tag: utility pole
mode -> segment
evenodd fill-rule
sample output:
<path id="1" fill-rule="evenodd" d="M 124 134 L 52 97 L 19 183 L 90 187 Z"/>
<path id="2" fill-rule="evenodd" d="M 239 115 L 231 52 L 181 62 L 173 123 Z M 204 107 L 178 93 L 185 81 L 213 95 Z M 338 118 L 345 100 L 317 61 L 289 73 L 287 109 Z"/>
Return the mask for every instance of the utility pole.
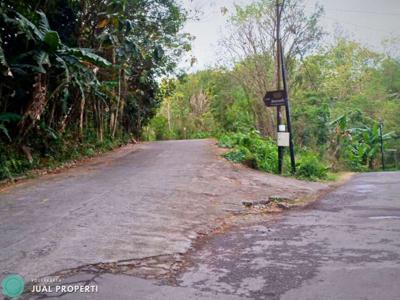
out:
<path id="1" fill-rule="evenodd" d="M 281 12 L 282 10 L 280 0 L 276 0 L 276 19 L 277 17 L 276 26 L 276 62 L 277 60 L 276 67 L 277 67 L 276 74 L 277 86 L 276 88 L 278 91 L 281 90 L 281 60 L 280 55 L 281 51 L 280 46 L 280 30 Z M 278 173 L 282 175 L 283 163 L 283 159 L 284 149 L 283 147 L 278 145 Z M 277 114 L 277 132 L 281 131 L 280 130 L 279 126 L 281 125 L 281 106 L 278 105 L 276 108 Z"/>
<path id="2" fill-rule="evenodd" d="M 281 19 L 284 5 L 282 0 L 276 0 L 276 55 L 277 77 L 276 75 L 277 82 L 276 86 L 277 90 L 267 92 L 264 98 L 265 106 L 276 106 L 277 114 L 277 131 L 278 140 L 277 138 L 278 150 L 278 173 L 282 175 L 284 147 L 290 147 L 291 171 L 294 175 L 296 171 L 294 146 L 291 122 L 289 101 L 288 96 L 287 71 L 286 68 L 283 48 L 280 35 Z M 281 107 L 283 105 L 285 109 L 286 125 L 282 124 Z M 281 84 L 283 81 L 283 90 Z"/>
<path id="3" fill-rule="evenodd" d="M 383 123 L 382 118 L 379 122 L 379 127 L 380 139 L 381 153 L 381 157 L 382 169 L 385 170 L 384 153 L 383 135 Z"/>
<path id="4" fill-rule="evenodd" d="M 289 135 L 289 146 L 291 162 L 291 170 L 292 174 L 295 174 L 296 170 L 295 157 L 294 145 L 293 140 L 293 133 L 291 124 L 290 103 L 288 98 L 287 100 L 285 104 L 286 118 L 286 119 Z M 280 39 L 279 44 L 280 42 L 281 58 L 282 70 L 283 84 L 285 92 L 287 96 L 287 98 L 289 94 L 288 90 L 287 77 L 287 73 L 285 61 L 283 52 L 283 48 Z"/>

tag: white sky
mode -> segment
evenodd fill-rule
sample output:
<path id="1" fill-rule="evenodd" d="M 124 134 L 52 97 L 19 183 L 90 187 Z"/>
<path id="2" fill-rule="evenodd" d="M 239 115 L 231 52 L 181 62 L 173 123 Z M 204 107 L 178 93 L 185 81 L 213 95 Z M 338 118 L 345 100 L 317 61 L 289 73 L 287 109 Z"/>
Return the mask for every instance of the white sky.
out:
<path id="1" fill-rule="evenodd" d="M 376 50 L 381 50 L 381 42 L 386 37 L 400 37 L 400 0 L 305 0 L 306 10 L 313 11 L 314 4 L 318 2 L 324 7 L 325 13 L 321 20 L 324 29 L 328 34 L 328 38 L 333 35 L 338 28 L 350 37 Z M 197 57 L 197 62 L 189 71 L 193 71 L 206 68 L 215 64 L 218 56 L 217 49 L 218 41 L 224 31 L 224 25 L 228 18 L 229 14 L 233 12 L 234 3 L 240 5 L 252 3 L 253 0 L 182 0 L 186 8 L 193 10 L 201 10 L 200 21 L 189 21 L 183 30 L 197 37 L 193 44 L 193 56 Z M 228 14 L 224 16 L 221 11 L 222 6 L 228 8 Z"/>

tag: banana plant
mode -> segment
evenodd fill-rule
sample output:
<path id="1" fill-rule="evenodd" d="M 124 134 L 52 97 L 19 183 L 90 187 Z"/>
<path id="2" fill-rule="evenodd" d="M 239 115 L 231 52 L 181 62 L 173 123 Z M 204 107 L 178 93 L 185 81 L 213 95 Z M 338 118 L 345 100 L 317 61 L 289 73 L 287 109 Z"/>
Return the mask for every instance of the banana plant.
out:
<path id="1" fill-rule="evenodd" d="M 354 142 L 350 146 L 350 150 L 354 156 L 358 158 L 359 162 L 367 166 L 371 169 L 374 167 L 374 162 L 380 150 L 381 135 L 378 122 L 374 122 L 371 126 L 365 125 L 359 128 L 351 128 L 349 131 L 353 138 Z M 389 140 L 392 136 L 394 132 L 390 132 L 382 135 L 382 141 Z"/>
<path id="2" fill-rule="evenodd" d="M 19 129 L 18 135 L 22 140 L 26 134 L 35 124 L 45 109 L 48 101 L 53 97 L 70 88 L 75 86 L 85 98 L 85 92 L 96 88 L 100 85 L 95 74 L 96 67 L 110 67 L 111 63 L 106 60 L 89 49 L 81 48 L 73 48 L 64 44 L 56 31 L 51 30 L 47 17 L 43 12 L 39 11 L 35 12 L 38 20 L 36 24 L 21 14 L 1 6 L 0 9 L 0 20 L 16 32 L 16 36 L 21 36 L 24 38 L 27 50 L 15 55 L 6 51 L 2 47 L 0 53 L 0 61 L 2 68 L 7 70 L 5 77 L 11 78 L 15 75 L 19 77 L 34 78 L 34 82 L 32 92 L 32 100 L 28 105 L 18 125 Z M 47 91 L 49 78 L 55 79 L 56 86 L 53 85 L 52 91 Z"/>
<path id="3" fill-rule="evenodd" d="M 374 167 L 374 163 L 380 150 L 381 135 L 379 128 L 379 123 L 372 119 L 364 115 L 359 111 L 353 111 L 342 115 L 330 123 L 334 131 L 336 150 L 338 154 L 340 149 L 346 157 L 348 162 L 352 169 L 359 170 L 371 169 Z M 395 132 L 390 132 L 382 135 L 382 141 L 389 140 Z M 350 128 L 351 125 L 357 126 Z"/>
<path id="4" fill-rule="evenodd" d="M 50 67 L 54 63 L 64 69 L 68 66 L 78 63 L 83 64 L 87 63 L 97 66 L 108 67 L 112 64 L 102 57 L 93 53 L 90 49 L 80 48 L 71 48 L 62 43 L 58 34 L 56 31 L 51 30 L 46 15 L 41 11 L 37 12 L 39 19 L 39 24 L 37 26 L 21 14 L 17 12 L 15 18 L 11 18 L 3 13 L 3 17 L 6 24 L 13 26 L 22 34 L 24 34 L 28 41 L 32 41 L 35 45 L 34 49 L 18 56 L 14 58 L 10 62 L 11 69 L 30 69 L 39 73 L 46 73 L 46 66 Z M 4 51 L 0 51 L 0 58 L 2 63 L 7 63 L 6 59 L 4 55 Z"/>

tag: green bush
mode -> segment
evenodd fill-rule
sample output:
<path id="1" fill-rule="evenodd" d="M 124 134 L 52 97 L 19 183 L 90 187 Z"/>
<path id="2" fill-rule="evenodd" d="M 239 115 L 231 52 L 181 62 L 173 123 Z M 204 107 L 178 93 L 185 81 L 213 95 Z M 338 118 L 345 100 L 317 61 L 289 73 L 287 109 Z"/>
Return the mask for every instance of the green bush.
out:
<path id="1" fill-rule="evenodd" d="M 276 142 L 269 138 L 262 138 L 259 133 L 255 131 L 251 131 L 247 133 L 227 133 L 220 136 L 218 146 L 233 149 L 223 155 L 230 161 L 242 163 L 252 168 L 271 173 L 277 173 L 278 169 L 277 148 Z M 328 169 L 321 160 L 318 155 L 307 150 L 305 150 L 297 155 L 297 170 L 296 175 L 298 178 L 311 180 L 326 179 Z M 289 166 L 290 164 L 288 157 L 285 157 L 285 165 Z M 285 173 L 285 175 L 289 175 L 289 173 Z"/>
<path id="2" fill-rule="evenodd" d="M 277 171 L 277 148 L 275 144 L 272 140 L 263 138 L 255 131 L 251 131 L 247 133 L 230 133 L 222 135 L 219 139 L 219 146 L 233 149 L 224 155 L 226 158 L 234 162 L 241 162 L 253 168 L 273 173 Z"/>
<path id="3" fill-rule="evenodd" d="M 85 134 L 85 138 L 83 142 L 77 142 L 72 137 L 70 132 L 66 132 L 62 137 L 54 139 L 49 139 L 46 144 L 40 142 L 45 139 L 36 139 L 36 143 L 29 146 L 31 150 L 32 159 L 31 163 L 21 149 L 22 148 L 15 145 L 8 145 L 0 140 L 0 180 L 8 178 L 14 178 L 26 174 L 29 170 L 43 168 L 55 168 L 69 162 L 85 157 L 90 157 L 102 152 L 109 151 L 128 142 L 129 142 L 129 135 L 122 135 L 114 139 L 106 137 L 102 141 L 98 140 L 94 134 L 88 130 Z"/>
<path id="4" fill-rule="evenodd" d="M 168 120 L 164 117 L 160 115 L 158 115 L 151 120 L 150 125 L 154 131 L 156 141 L 157 140 L 163 140 L 168 139 L 169 134 L 168 129 Z"/>
<path id="5" fill-rule="evenodd" d="M 233 148 L 235 145 L 235 140 L 233 136 L 234 135 L 225 134 L 221 136 L 220 137 L 218 141 L 218 145 L 223 148 Z"/>
<path id="6" fill-rule="evenodd" d="M 301 179 L 306 179 L 314 181 L 320 179 L 326 179 L 328 174 L 328 168 L 315 153 L 309 152 L 302 152 L 297 157 L 297 162 L 296 166 L 297 168 L 296 172 L 296 176 Z"/>
<path id="7" fill-rule="evenodd" d="M 241 146 L 239 146 L 225 154 L 224 157 L 231 161 L 235 162 L 239 162 L 253 168 L 257 168 L 257 160 L 254 154 L 250 152 L 250 150 L 245 147 Z"/>
<path id="8" fill-rule="evenodd" d="M 0 142 L 0 180 L 13 177 L 18 176 L 22 174 L 32 167 L 31 163 L 28 160 L 25 156 L 18 152 L 14 149 L 10 147 L 5 147 Z"/>

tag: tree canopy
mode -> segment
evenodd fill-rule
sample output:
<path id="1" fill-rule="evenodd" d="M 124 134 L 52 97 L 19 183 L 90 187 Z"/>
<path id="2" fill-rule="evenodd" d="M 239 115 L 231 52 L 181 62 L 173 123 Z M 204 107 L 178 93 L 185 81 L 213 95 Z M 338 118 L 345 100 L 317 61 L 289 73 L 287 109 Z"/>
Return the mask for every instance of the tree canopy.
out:
<path id="1" fill-rule="evenodd" d="M 393 166 L 396 153 L 400 151 L 399 135 L 400 97 L 399 91 L 400 69 L 400 59 L 391 53 L 395 51 L 378 52 L 349 39 L 338 37 L 332 43 L 324 44 L 320 41 L 323 34 L 319 21 L 324 9 L 317 6 L 313 13 L 306 15 L 301 1 L 286 1 L 285 12 L 282 18 L 284 24 L 283 35 L 285 54 L 287 58 L 295 144 L 299 154 L 311 150 L 318 159 L 309 162 L 324 161 L 333 169 L 348 169 L 359 170 L 376 169 L 380 164 L 380 139 L 379 124 L 382 119 L 385 148 L 396 151 L 387 156 Z M 256 131 L 265 138 L 275 138 L 276 124 L 275 110 L 266 108 L 262 100 L 265 92 L 276 88 L 274 33 L 276 22 L 274 1 L 261 0 L 245 6 L 237 6 L 235 12 L 231 18 L 229 34 L 221 40 L 222 53 L 227 54 L 228 64 L 189 75 L 183 80 L 175 82 L 176 89 L 167 99 L 145 132 L 149 138 L 176 138 L 218 136 L 227 132 L 235 133 L 233 140 L 241 140 L 241 133 L 249 133 L 252 138 L 257 139 L 252 132 Z M 244 159 L 248 153 L 243 149 L 232 155 Z"/>
<path id="2" fill-rule="evenodd" d="M 40 157 L 55 157 L 88 150 L 85 143 L 109 145 L 130 137 L 139 137 L 142 128 L 154 114 L 161 101 L 159 85 L 160 78 L 176 73 L 177 60 L 190 48 L 190 36 L 180 31 L 186 19 L 186 13 L 175 0 L 63 0 L 45 1 L 7 0 L 0 3 L 0 131 L 1 178 L 19 167 L 12 164 L 6 165 L 6 151 L 11 147 L 16 156 L 27 155 L 32 161 L 32 155 L 38 157 L 33 160 L 40 164 Z"/>

